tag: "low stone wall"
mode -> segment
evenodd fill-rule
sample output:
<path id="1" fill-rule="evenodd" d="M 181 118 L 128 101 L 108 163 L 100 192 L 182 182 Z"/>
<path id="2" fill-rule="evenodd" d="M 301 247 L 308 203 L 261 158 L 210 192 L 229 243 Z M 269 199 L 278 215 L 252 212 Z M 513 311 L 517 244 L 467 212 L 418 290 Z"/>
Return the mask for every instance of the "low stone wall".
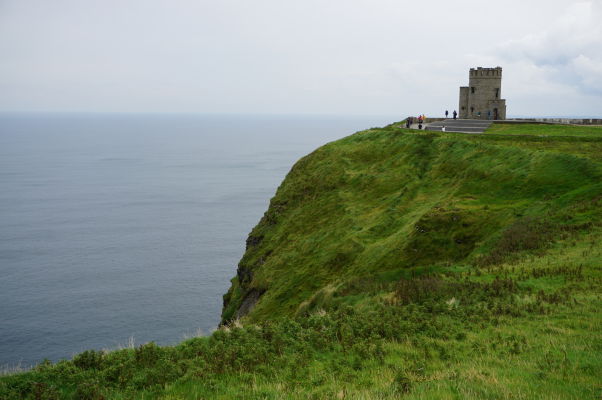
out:
<path id="1" fill-rule="evenodd" d="M 503 121 L 497 121 L 495 122 L 508 123 L 535 123 L 561 124 L 584 125 L 602 125 L 602 119 L 598 118 L 581 119 L 569 118 L 516 118 L 512 119 L 508 119 Z"/>

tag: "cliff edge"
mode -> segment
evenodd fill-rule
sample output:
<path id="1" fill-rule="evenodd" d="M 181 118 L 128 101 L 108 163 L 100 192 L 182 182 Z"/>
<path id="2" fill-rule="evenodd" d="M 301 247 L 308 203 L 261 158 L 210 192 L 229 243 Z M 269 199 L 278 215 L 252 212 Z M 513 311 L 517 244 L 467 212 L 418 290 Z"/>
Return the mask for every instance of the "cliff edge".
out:
<path id="1" fill-rule="evenodd" d="M 428 134 L 398 129 L 395 125 L 363 131 L 321 147 L 295 164 L 275 194 L 265 215 L 248 236 L 246 251 L 238 266 L 237 275 L 224 299 L 222 323 L 241 318 L 252 321 L 302 314 L 328 303 L 361 304 L 363 291 L 352 288 L 389 283 L 409 274 L 466 267 L 494 265 L 510 261 L 525 251 L 541 251 L 570 231 L 582 229 L 599 217 L 600 209 L 589 203 L 602 195 L 599 138 L 494 135 Z M 575 213 L 572 208 L 588 203 L 583 214 Z"/>

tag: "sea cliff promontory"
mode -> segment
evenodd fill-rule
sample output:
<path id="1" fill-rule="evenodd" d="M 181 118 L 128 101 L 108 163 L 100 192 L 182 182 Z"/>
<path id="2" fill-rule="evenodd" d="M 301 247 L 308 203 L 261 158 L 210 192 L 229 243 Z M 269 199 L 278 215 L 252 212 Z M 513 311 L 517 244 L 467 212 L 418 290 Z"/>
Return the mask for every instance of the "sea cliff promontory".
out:
<path id="1" fill-rule="evenodd" d="M 158 346 L 152 343 L 110 352 L 90 350 L 58 363 L 44 362 L 30 371 L 0 377 L 0 399 L 263 399 L 452 399 L 577 399 L 600 398 L 602 359 L 602 127 L 563 126 L 531 124 L 495 124 L 483 134 L 473 135 L 408 130 L 399 122 L 382 128 L 368 129 L 323 146 L 298 161 L 280 185 L 265 214 L 248 236 L 245 251 L 224 301 L 221 326 L 211 335 L 189 339 L 175 346 Z"/>
<path id="2" fill-rule="evenodd" d="M 271 201 L 269 209 L 247 238 L 247 247 L 229 292 L 224 298 L 223 323 L 242 317 L 250 321 L 260 321 L 279 316 L 299 315 L 332 304 L 358 304 L 368 301 L 368 297 L 347 295 L 352 287 L 385 286 L 404 277 L 430 274 L 469 273 L 518 263 L 525 258 L 543 254 L 557 242 L 592 225 L 592 212 L 599 209 L 595 200 L 600 195 L 599 138 L 575 136 L 580 130 L 602 133 L 601 128 L 579 127 L 560 137 L 526 135 L 518 136 L 489 134 L 477 135 L 422 133 L 404 133 L 392 126 L 364 131 L 324 146 L 303 158 L 294 166 Z M 590 203 L 591 211 L 576 215 L 574 209 Z M 524 125 L 513 129 L 527 131 L 538 125 Z M 556 132 L 556 128 L 539 125 L 540 130 Z"/>

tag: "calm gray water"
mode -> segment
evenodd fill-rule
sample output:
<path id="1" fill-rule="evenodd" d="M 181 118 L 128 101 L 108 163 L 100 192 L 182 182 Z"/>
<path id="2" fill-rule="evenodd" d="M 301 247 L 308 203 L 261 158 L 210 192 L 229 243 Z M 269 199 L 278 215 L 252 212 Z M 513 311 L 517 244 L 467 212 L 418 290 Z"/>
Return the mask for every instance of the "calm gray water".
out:
<path id="1" fill-rule="evenodd" d="M 0 114 L 0 365 L 30 365 L 46 358 L 53 360 L 68 358 L 88 348 L 109 349 L 124 345 L 133 337 L 136 344 L 152 341 L 171 345 L 200 330 L 207 334 L 218 324 L 224 293 L 242 255 L 247 234 L 261 217 L 276 189 L 294 162 L 300 157 L 327 142 L 369 127 L 386 125 L 393 119 L 384 117 L 269 117 L 166 115 Z"/>

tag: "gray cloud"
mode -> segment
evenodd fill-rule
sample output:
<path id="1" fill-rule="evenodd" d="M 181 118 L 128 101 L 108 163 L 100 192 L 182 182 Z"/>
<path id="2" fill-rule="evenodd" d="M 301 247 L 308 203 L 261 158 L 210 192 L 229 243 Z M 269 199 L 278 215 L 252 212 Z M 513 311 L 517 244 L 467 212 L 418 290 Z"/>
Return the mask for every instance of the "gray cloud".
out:
<path id="1" fill-rule="evenodd" d="M 508 41 L 499 46 L 500 55 L 505 59 L 513 62 L 520 61 L 528 62 L 539 68 L 541 73 L 545 75 L 549 81 L 563 83 L 576 88 L 587 94 L 602 95 L 602 22 L 602 4 L 598 1 L 587 1 L 575 3 L 561 12 L 559 16 L 550 22 L 550 26 L 542 31 L 526 35 L 522 37 Z"/>
<path id="2" fill-rule="evenodd" d="M 304 0 L 209 1 L 205 0 L 52 0 L 0 0 L 0 110 L 213 112 L 286 113 L 437 114 L 457 106 L 458 86 L 466 84 L 470 66 L 504 66 L 504 93 L 508 101 L 510 114 L 591 114 L 600 112 L 600 29 L 595 20 L 600 18 L 600 3 L 565 0 L 507 0 L 493 11 L 478 0 L 458 0 L 454 2 L 395 0 Z"/>

